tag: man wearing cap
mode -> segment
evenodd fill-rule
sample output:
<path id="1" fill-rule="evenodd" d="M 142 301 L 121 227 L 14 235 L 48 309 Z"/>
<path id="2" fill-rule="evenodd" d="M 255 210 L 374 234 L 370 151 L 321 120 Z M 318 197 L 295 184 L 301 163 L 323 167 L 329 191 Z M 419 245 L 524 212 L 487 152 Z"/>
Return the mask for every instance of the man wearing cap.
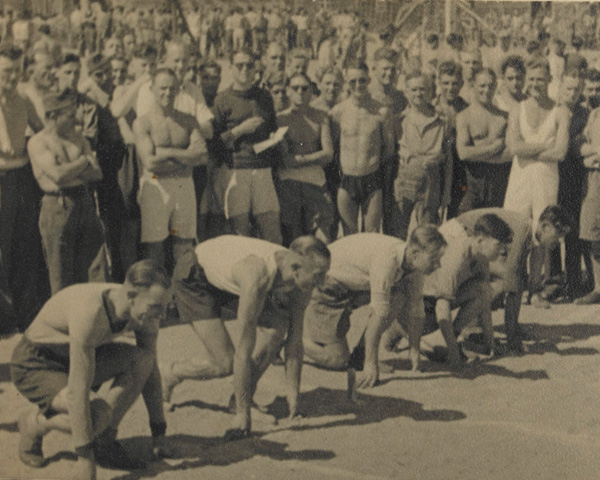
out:
<path id="1" fill-rule="evenodd" d="M 88 281 L 88 271 L 96 258 L 100 254 L 103 241 L 103 231 L 96 213 L 94 201 L 88 183 L 101 180 L 102 173 L 86 139 L 76 131 L 76 95 L 69 90 L 59 94 L 50 94 L 44 98 L 45 117 L 46 127 L 32 137 L 27 147 L 36 180 L 44 193 L 39 220 L 40 231 L 53 294 L 69 285 Z"/>
<path id="2" fill-rule="evenodd" d="M 152 110 L 136 119 L 133 128 L 137 152 L 144 166 L 144 171 L 140 179 L 140 187 L 138 198 L 141 210 L 141 241 L 146 250 L 146 256 L 163 265 L 166 261 L 163 242 L 171 235 L 173 236 L 173 258 L 175 262 L 191 247 L 196 236 L 196 200 L 192 175 L 192 168 L 207 163 L 206 143 L 202 137 L 196 117 L 177 111 L 174 106 L 179 84 L 174 71 L 162 67 L 155 74 L 152 83 L 152 92 L 159 108 Z"/>

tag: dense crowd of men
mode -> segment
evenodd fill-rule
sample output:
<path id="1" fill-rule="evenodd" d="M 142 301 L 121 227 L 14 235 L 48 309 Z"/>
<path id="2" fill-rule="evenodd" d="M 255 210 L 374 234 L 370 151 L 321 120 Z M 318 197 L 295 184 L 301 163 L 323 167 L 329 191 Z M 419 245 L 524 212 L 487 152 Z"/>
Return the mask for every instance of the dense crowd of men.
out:
<path id="1" fill-rule="evenodd" d="M 109 13 L 94 1 L 89 8 L 39 21 L 27 12 L 7 12 L 0 23 L 0 330 L 25 332 L 13 355 L 12 374 L 15 385 L 36 407 L 21 415 L 19 457 L 28 466 L 43 467 L 42 438 L 53 428 L 72 433 L 80 478 L 95 478 L 96 465 L 128 469 L 143 468 L 144 463 L 128 454 L 116 440 L 118 424 L 139 394 L 147 406 L 155 455 L 170 455 L 164 409 L 179 382 L 233 375 L 232 426 L 224 435 L 229 441 L 250 435 L 252 399 L 260 377 L 283 349 L 289 416 L 298 416 L 302 362 L 348 372 L 350 389 L 376 386 L 380 378 L 379 348 L 394 350 L 403 336 L 408 339 L 412 369 L 419 370 L 421 337 L 439 328 L 447 345 L 447 366 L 461 369 L 464 340 L 478 341 L 486 355 L 524 352 L 524 335 L 517 323 L 522 302 L 549 309 L 552 302 L 600 303 L 600 137 L 594 129 L 600 118 L 600 67 L 576 36 L 568 53 L 564 41 L 548 33 L 544 21 L 494 36 L 422 35 L 417 49 L 392 27 L 375 36 L 354 12 L 294 10 L 284 5 L 191 7 L 178 15 L 167 9 L 116 7 Z M 156 345 L 160 323 L 167 313 L 192 326 L 208 353 L 158 367 Z M 346 337 L 354 310 L 367 304 L 370 309 L 357 345 L 350 345 Z M 223 308 L 235 311 L 242 333 L 234 346 L 222 319 Z M 490 312 L 504 307 L 506 344 L 494 337 Z M 126 329 L 135 332 L 135 344 L 114 342 Z M 109 379 L 112 386 L 101 394 L 94 393 Z"/>

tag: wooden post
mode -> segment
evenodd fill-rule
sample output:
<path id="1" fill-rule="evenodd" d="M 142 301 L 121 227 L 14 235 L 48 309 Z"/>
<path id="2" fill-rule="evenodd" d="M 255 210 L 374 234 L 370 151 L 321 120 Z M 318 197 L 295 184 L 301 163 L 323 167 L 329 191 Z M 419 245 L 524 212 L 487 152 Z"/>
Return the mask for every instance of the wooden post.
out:
<path id="1" fill-rule="evenodd" d="M 452 0 L 445 0 L 445 21 L 444 34 L 444 38 L 447 38 L 450 33 L 452 33 L 453 9 Z"/>

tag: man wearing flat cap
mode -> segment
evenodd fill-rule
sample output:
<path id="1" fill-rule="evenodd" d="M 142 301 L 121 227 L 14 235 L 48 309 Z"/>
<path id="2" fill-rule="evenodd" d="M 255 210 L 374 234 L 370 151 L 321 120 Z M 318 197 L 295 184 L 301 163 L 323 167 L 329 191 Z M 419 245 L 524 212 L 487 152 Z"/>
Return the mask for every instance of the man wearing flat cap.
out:
<path id="1" fill-rule="evenodd" d="M 44 129 L 32 137 L 27 147 L 36 180 L 44 193 L 42 200 L 39 225 L 45 257 L 49 273 L 51 289 L 54 294 L 66 286 L 77 283 L 83 283 L 89 280 L 88 272 L 98 255 L 102 255 L 103 231 L 96 213 L 95 205 L 89 184 L 102 178 L 102 173 L 86 139 L 76 129 L 76 95 L 71 90 L 60 93 L 53 93 L 44 97 L 45 121 Z"/>

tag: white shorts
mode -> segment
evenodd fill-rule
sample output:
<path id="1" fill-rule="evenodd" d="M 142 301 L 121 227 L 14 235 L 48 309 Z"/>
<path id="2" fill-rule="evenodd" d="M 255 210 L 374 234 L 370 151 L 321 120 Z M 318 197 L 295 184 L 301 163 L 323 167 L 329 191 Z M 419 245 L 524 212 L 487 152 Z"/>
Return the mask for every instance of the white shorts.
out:
<path id="1" fill-rule="evenodd" d="M 222 166 L 216 174 L 215 179 L 215 191 L 218 198 L 222 198 L 224 214 L 227 219 L 238 216 L 252 214 L 257 215 L 269 212 L 279 213 L 280 208 L 278 198 L 276 193 L 270 168 L 252 169 L 231 169 Z"/>
<path id="2" fill-rule="evenodd" d="M 505 209 L 525 214 L 532 219 L 532 231 L 535 232 L 539 217 L 546 207 L 557 203 L 559 178 L 558 171 L 558 165 L 554 163 L 526 160 L 519 160 L 516 156 L 512 164 L 504 205 Z"/>
<path id="3" fill-rule="evenodd" d="M 171 177 L 153 178 L 148 174 L 144 174 L 140 179 L 140 188 L 138 194 L 138 201 L 141 212 L 141 242 L 146 243 L 162 242 L 170 235 L 183 239 L 196 239 L 196 201 L 194 184 L 192 177 Z"/>

